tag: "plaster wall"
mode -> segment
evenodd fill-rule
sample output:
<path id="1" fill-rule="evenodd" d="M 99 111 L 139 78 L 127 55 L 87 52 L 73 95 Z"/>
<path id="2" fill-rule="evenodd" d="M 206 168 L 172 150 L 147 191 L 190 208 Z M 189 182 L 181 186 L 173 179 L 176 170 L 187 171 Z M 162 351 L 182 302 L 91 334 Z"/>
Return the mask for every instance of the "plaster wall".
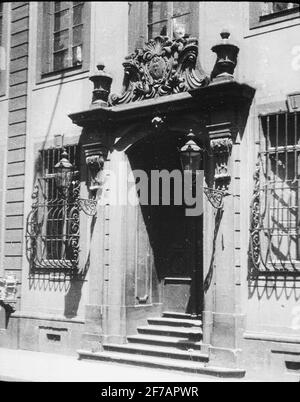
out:
<path id="1" fill-rule="evenodd" d="M 262 112 L 275 112 L 281 109 L 286 110 L 286 95 L 300 89 L 300 50 L 299 45 L 300 23 L 299 18 L 249 30 L 249 18 L 250 6 L 248 2 L 201 2 L 200 7 L 199 38 L 199 55 L 202 65 L 208 73 L 212 70 L 215 60 L 215 55 L 210 48 L 219 41 L 219 32 L 224 28 L 228 29 L 231 34 L 231 40 L 240 47 L 235 78 L 240 82 L 244 82 L 254 87 L 256 92 L 245 129 L 241 136 L 240 153 L 240 187 L 241 199 L 240 197 L 241 212 L 239 220 L 240 236 L 240 253 L 235 256 L 241 268 L 236 270 L 237 281 L 236 292 L 242 296 L 236 298 L 237 304 L 236 309 L 246 314 L 246 328 L 250 331 L 265 331 L 295 335 L 299 335 L 300 331 L 292 326 L 295 321 L 295 309 L 299 304 L 300 291 L 299 285 L 293 281 L 288 281 L 281 284 L 271 281 L 267 284 L 263 280 L 254 288 L 248 286 L 248 259 L 250 204 L 254 185 L 253 176 L 258 149 L 256 143 L 259 137 L 258 115 Z"/>
<path id="2" fill-rule="evenodd" d="M 53 147 L 55 135 L 64 135 L 64 144 L 77 144 L 82 133 L 80 128 L 73 124 L 67 115 L 78 110 L 85 110 L 89 108 L 91 102 L 93 86 L 88 77 L 95 72 L 97 61 L 104 59 L 107 68 L 112 74 L 114 81 L 113 87 L 120 89 L 122 80 L 122 62 L 126 52 L 127 42 L 127 3 L 115 2 L 91 2 L 90 48 L 90 70 L 85 72 L 62 78 L 50 77 L 46 82 L 38 82 L 36 66 L 37 53 L 38 3 L 30 2 L 30 9 L 29 63 L 28 82 L 28 100 L 25 191 L 25 220 L 31 208 L 31 195 L 35 181 L 35 160 L 39 149 Z M 79 347 L 81 327 L 76 321 L 84 322 L 87 304 L 100 304 L 100 288 L 96 297 L 90 282 L 98 283 L 102 273 L 100 265 L 103 239 L 98 237 L 99 227 L 99 221 L 93 224 L 93 237 L 91 233 L 92 221 L 82 212 L 80 218 L 81 232 L 80 270 L 89 264 L 88 270 L 83 280 L 65 280 L 49 279 L 48 275 L 29 279 L 29 264 L 24 257 L 22 274 L 23 278 L 20 325 L 21 339 L 25 339 L 21 347 L 29 348 L 48 347 L 46 343 L 42 346 L 37 327 L 38 320 L 43 320 L 42 316 L 63 320 L 59 325 L 65 327 L 64 331 L 70 331 L 70 338 L 62 337 L 62 350 L 69 350 L 66 339 L 70 340 L 74 348 Z M 87 197 L 86 182 L 84 159 L 82 165 L 82 186 L 81 197 Z M 31 318 L 21 318 L 29 314 Z M 53 351 L 60 349 L 53 346 Z"/>
<path id="3" fill-rule="evenodd" d="M 0 129 L 0 278 L 4 273 L 4 269 L 2 261 L 3 257 L 3 246 L 4 224 L 5 193 L 6 167 L 7 131 L 8 125 L 8 102 L 7 98 L 3 97 L 4 98 L 0 98 L 0 114 L 1 118 Z"/>

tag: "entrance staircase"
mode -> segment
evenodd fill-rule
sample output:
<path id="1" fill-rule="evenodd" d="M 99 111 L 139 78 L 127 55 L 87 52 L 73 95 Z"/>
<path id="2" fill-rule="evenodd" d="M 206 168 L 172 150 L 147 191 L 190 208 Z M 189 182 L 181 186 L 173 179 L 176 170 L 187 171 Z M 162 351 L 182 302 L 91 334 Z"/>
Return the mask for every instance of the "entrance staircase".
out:
<path id="1" fill-rule="evenodd" d="M 209 359 L 207 354 L 203 353 L 202 348 L 202 321 L 199 319 L 194 319 L 189 315 L 181 313 L 165 312 L 161 317 L 148 319 L 148 325 L 137 329 L 138 335 L 127 336 L 127 344 L 103 344 L 103 352 L 92 352 L 81 350 L 78 351 L 80 359 L 90 359 L 102 361 L 107 361 L 156 368 L 175 370 L 198 374 L 205 374 L 222 377 L 243 377 L 245 373 L 243 370 L 212 367 L 208 366 Z"/>

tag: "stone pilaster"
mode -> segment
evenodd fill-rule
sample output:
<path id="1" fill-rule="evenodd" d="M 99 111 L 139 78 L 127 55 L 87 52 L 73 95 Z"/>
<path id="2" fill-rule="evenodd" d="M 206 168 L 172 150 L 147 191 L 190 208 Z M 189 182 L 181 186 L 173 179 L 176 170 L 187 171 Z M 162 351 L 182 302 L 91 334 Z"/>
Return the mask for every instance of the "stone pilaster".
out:
<path id="1" fill-rule="evenodd" d="M 228 113 L 226 120 L 222 122 L 216 118 L 216 123 L 207 126 L 210 144 L 211 155 L 214 161 L 214 184 L 215 188 L 224 192 L 224 200 L 223 209 L 220 213 L 220 224 L 216 241 L 215 258 L 215 287 L 214 304 L 211 316 L 211 335 L 209 351 L 210 365 L 235 368 L 239 368 L 239 358 L 240 352 L 238 342 L 240 330 L 243 326 L 243 316 L 237 314 L 239 301 L 236 299 L 238 294 L 236 291 L 236 266 L 235 268 L 236 254 L 240 252 L 236 245 L 237 237 L 235 234 L 235 229 L 236 213 L 239 208 L 239 186 L 236 179 L 239 179 L 239 165 L 238 161 L 239 143 L 237 139 L 237 135 L 234 125 L 232 114 Z"/>

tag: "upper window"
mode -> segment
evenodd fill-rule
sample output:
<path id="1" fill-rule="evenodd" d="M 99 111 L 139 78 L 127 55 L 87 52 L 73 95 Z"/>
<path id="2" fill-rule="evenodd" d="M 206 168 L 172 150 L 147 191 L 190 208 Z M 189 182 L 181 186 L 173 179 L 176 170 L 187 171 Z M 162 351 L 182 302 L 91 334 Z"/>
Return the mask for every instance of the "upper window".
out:
<path id="1" fill-rule="evenodd" d="M 182 37 L 192 36 L 197 38 L 198 34 L 198 26 L 199 2 L 178 2 L 154 1 L 148 2 L 143 1 L 139 2 L 129 2 L 129 51 L 133 51 L 137 48 L 142 47 L 146 41 L 160 35 L 176 39 Z"/>
<path id="2" fill-rule="evenodd" d="M 287 2 L 250 2 L 250 28 L 253 28 L 270 24 L 282 21 L 300 16 L 299 7 L 299 3 Z"/>
<path id="3" fill-rule="evenodd" d="M 192 15 L 194 6 L 193 2 L 170 2 L 155 1 L 149 2 L 148 15 L 148 39 L 153 38 L 159 35 L 172 37 L 176 39 L 182 37 L 191 35 L 193 31 L 192 22 Z"/>
<path id="4" fill-rule="evenodd" d="M 42 74 L 63 72 L 67 70 L 76 70 L 87 67 L 89 55 L 88 49 L 89 45 L 89 38 L 88 34 L 89 26 L 89 14 L 88 10 L 89 6 L 89 2 L 60 2 L 43 2 L 41 6 L 43 15 L 43 45 L 41 51 L 42 64 L 41 69 Z"/>
<path id="5" fill-rule="evenodd" d="M 292 10 L 296 8 L 300 8 L 298 3 L 284 2 L 264 2 L 261 11 L 261 19 L 264 19 L 264 17 L 280 13 L 281 14 L 285 14 L 287 11 Z"/>

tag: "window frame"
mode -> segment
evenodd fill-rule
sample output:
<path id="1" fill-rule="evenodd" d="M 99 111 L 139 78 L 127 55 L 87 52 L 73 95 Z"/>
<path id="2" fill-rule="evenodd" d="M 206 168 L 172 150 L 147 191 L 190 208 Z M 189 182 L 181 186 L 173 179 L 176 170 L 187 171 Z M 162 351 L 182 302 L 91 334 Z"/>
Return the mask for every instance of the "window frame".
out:
<path id="1" fill-rule="evenodd" d="M 50 38 L 49 36 L 54 34 L 54 25 L 52 31 L 49 25 L 51 23 L 50 18 L 54 15 L 46 16 L 47 9 L 45 8 L 51 3 L 52 3 L 54 7 L 54 2 L 40 2 L 38 4 L 38 10 L 37 21 L 43 21 L 43 24 L 38 24 L 37 31 L 38 37 L 42 37 L 44 39 L 37 42 L 36 83 L 38 84 L 58 79 L 66 78 L 75 75 L 86 73 L 90 71 L 90 52 L 91 30 L 91 2 L 83 2 L 84 4 L 82 18 L 83 29 L 82 38 L 83 49 L 82 50 L 82 64 L 68 67 L 59 70 L 47 69 L 44 64 L 50 65 L 52 58 L 50 55 L 50 51 L 52 47 L 50 43 Z M 70 44 L 68 48 L 69 50 Z"/>
<path id="2" fill-rule="evenodd" d="M 295 19 L 300 18 L 300 4 L 298 7 L 268 14 L 263 16 L 260 15 L 261 7 L 264 2 L 249 2 L 249 28 L 250 30 L 271 25 Z"/>

